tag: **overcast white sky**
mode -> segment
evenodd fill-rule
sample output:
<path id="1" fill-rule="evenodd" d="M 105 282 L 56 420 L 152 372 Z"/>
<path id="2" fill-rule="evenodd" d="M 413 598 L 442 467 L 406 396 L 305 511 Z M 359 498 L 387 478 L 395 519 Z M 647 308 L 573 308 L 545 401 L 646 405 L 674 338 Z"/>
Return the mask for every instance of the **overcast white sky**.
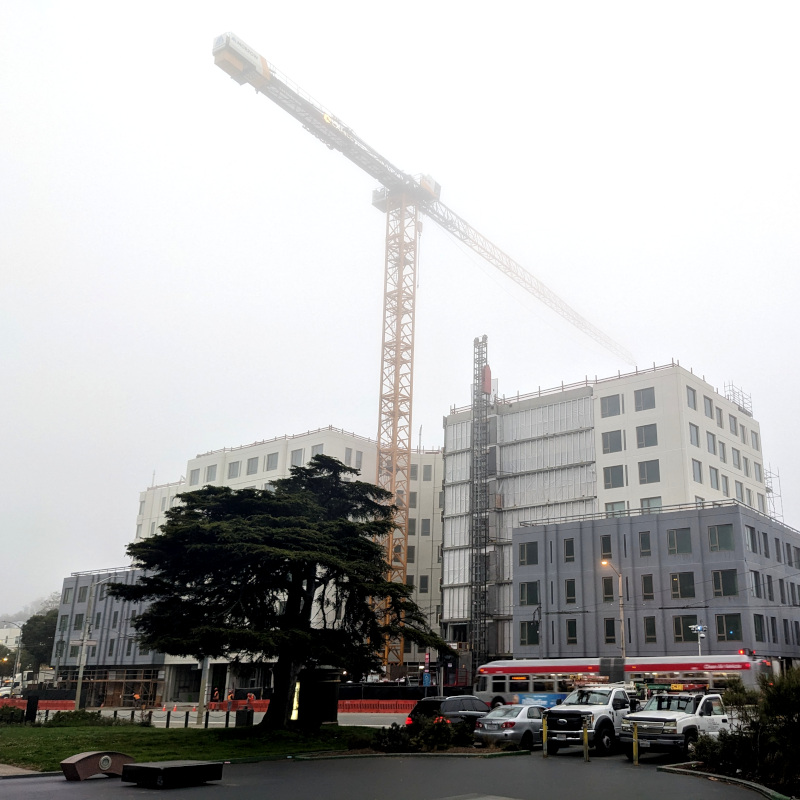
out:
<path id="1" fill-rule="evenodd" d="M 177 480 L 196 453 L 331 425 L 376 438 L 385 219 L 371 205 L 372 179 L 315 139 L 271 101 L 232 81 L 212 63 L 213 37 L 232 30 L 400 168 L 432 174 L 442 185 L 442 200 L 636 356 L 640 367 L 677 359 L 723 391 L 730 380 L 752 395 L 767 464 L 781 472 L 785 519 L 800 528 L 796 360 L 800 186 L 800 5 L 794 2 L 407 2 L 399 6 L 372 2 L 9 2 L 0 2 L 0 299 L 2 576 L 0 613 L 7 614 L 54 590 L 71 571 L 122 565 L 125 545 L 134 537 L 138 493 L 151 484 Z M 441 418 L 451 406 L 469 403 L 473 337 L 487 333 L 493 373 L 505 395 L 627 370 L 627 365 L 595 345 L 429 222 L 423 233 L 417 315 L 414 439 L 431 448 L 442 442 Z"/>

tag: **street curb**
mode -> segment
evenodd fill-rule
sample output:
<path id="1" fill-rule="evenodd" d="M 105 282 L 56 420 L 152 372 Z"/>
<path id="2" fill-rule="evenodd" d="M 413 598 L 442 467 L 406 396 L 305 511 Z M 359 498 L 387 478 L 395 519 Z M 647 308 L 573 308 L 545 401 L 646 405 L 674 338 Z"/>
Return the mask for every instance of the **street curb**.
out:
<path id="1" fill-rule="evenodd" d="M 59 771 L 55 772 L 43 772 L 31 771 L 26 773 L 7 775 L 0 775 L 0 781 L 5 780 L 22 779 L 40 777 L 44 777 L 63 776 L 63 772 Z"/>
<path id="2" fill-rule="evenodd" d="M 732 777 L 705 772 L 694 769 L 688 769 L 681 765 L 673 766 L 661 766 L 657 767 L 657 771 L 685 775 L 691 775 L 728 784 L 742 786 L 752 790 L 771 800 L 792 800 L 792 799 L 775 791 L 756 783 Z M 702 762 L 687 762 L 691 764 L 699 764 Z"/>
<path id="3" fill-rule="evenodd" d="M 444 753 L 428 752 L 367 753 L 347 755 L 343 754 L 326 756 L 324 753 L 317 756 L 306 754 L 294 756 L 289 756 L 285 758 L 300 761 L 348 759 L 390 758 L 394 757 L 429 758 L 482 758 L 486 759 L 519 756 L 531 756 L 531 751 L 522 750 L 516 751 L 489 753 Z"/>

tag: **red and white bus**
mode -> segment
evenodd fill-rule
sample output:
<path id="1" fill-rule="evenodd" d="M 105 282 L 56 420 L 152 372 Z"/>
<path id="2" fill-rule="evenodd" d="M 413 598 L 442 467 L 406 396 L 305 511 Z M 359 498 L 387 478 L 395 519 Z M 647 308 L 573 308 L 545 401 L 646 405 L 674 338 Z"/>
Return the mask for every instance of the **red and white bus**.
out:
<path id="1" fill-rule="evenodd" d="M 577 686 L 621 680 L 623 673 L 625 683 L 635 686 L 642 696 L 655 689 L 702 689 L 723 691 L 733 680 L 739 679 L 747 688 L 757 688 L 759 674 L 772 674 L 771 661 L 740 653 L 735 655 L 715 656 L 676 656 L 627 658 L 623 664 L 620 658 L 535 659 L 502 660 L 487 663 L 478 668 L 474 692 L 476 696 L 492 706 L 508 703 L 536 704 L 552 707 Z"/>

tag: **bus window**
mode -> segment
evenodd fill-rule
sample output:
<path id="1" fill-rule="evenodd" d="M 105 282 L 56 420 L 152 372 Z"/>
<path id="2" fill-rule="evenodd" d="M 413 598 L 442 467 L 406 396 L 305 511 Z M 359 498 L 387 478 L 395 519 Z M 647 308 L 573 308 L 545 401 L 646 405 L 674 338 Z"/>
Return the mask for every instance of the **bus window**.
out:
<path id="1" fill-rule="evenodd" d="M 553 680 L 538 679 L 534 679 L 533 688 L 533 692 L 554 692 L 554 687 Z"/>
<path id="2" fill-rule="evenodd" d="M 492 692 L 501 693 L 506 691 L 506 676 L 500 675 L 492 675 Z"/>
<path id="3" fill-rule="evenodd" d="M 485 676 L 479 676 L 476 687 L 477 691 L 487 691 L 487 680 Z"/>
<path id="4" fill-rule="evenodd" d="M 527 676 L 511 676 L 509 691 L 516 693 L 525 692 L 529 692 L 529 681 Z"/>

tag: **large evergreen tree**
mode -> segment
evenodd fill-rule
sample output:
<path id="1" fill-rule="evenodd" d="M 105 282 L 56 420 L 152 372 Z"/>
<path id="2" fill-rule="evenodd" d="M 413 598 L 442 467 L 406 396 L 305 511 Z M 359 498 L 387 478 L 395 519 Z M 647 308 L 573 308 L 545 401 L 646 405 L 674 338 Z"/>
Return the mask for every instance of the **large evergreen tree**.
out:
<path id="1" fill-rule="evenodd" d="M 42 664 L 50 666 L 58 619 L 58 608 L 54 608 L 43 613 L 32 615 L 23 625 L 21 631 L 21 638 L 23 649 L 23 662 L 26 650 L 33 667 L 36 671 Z"/>
<path id="2" fill-rule="evenodd" d="M 293 467 L 289 478 L 276 481 L 271 491 L 208 486 L 179 496 L 181 502 L 170 510 L 159 534 L 128 546 L 128 553 L 147 573 L 134 585 L 111 584 L 108 591 L 126 600 L 151 600 L 147 609 L 134 621 L 143 645 L 169 654 L 238 659 L 275 659 L 273 694 L 264 724 L 274 729 L 287 725 L 298 674 L 304 668 L 327 664 L 363 672 L 378 665 L 376 654 L 386 637 L 404 637 L 424 646 L 445 649 L 445 643 L 429 629 L 426 619 L 411 600 L 409 587 L 386 580 L 385 538 L 393 526 L 390 494 L 377 486 L 354 479 L 359 472 L 328 456 L 318 455 L 305 467 Z M 388 615 L 378 611 L 372 600 L 388 598 Z"/>

